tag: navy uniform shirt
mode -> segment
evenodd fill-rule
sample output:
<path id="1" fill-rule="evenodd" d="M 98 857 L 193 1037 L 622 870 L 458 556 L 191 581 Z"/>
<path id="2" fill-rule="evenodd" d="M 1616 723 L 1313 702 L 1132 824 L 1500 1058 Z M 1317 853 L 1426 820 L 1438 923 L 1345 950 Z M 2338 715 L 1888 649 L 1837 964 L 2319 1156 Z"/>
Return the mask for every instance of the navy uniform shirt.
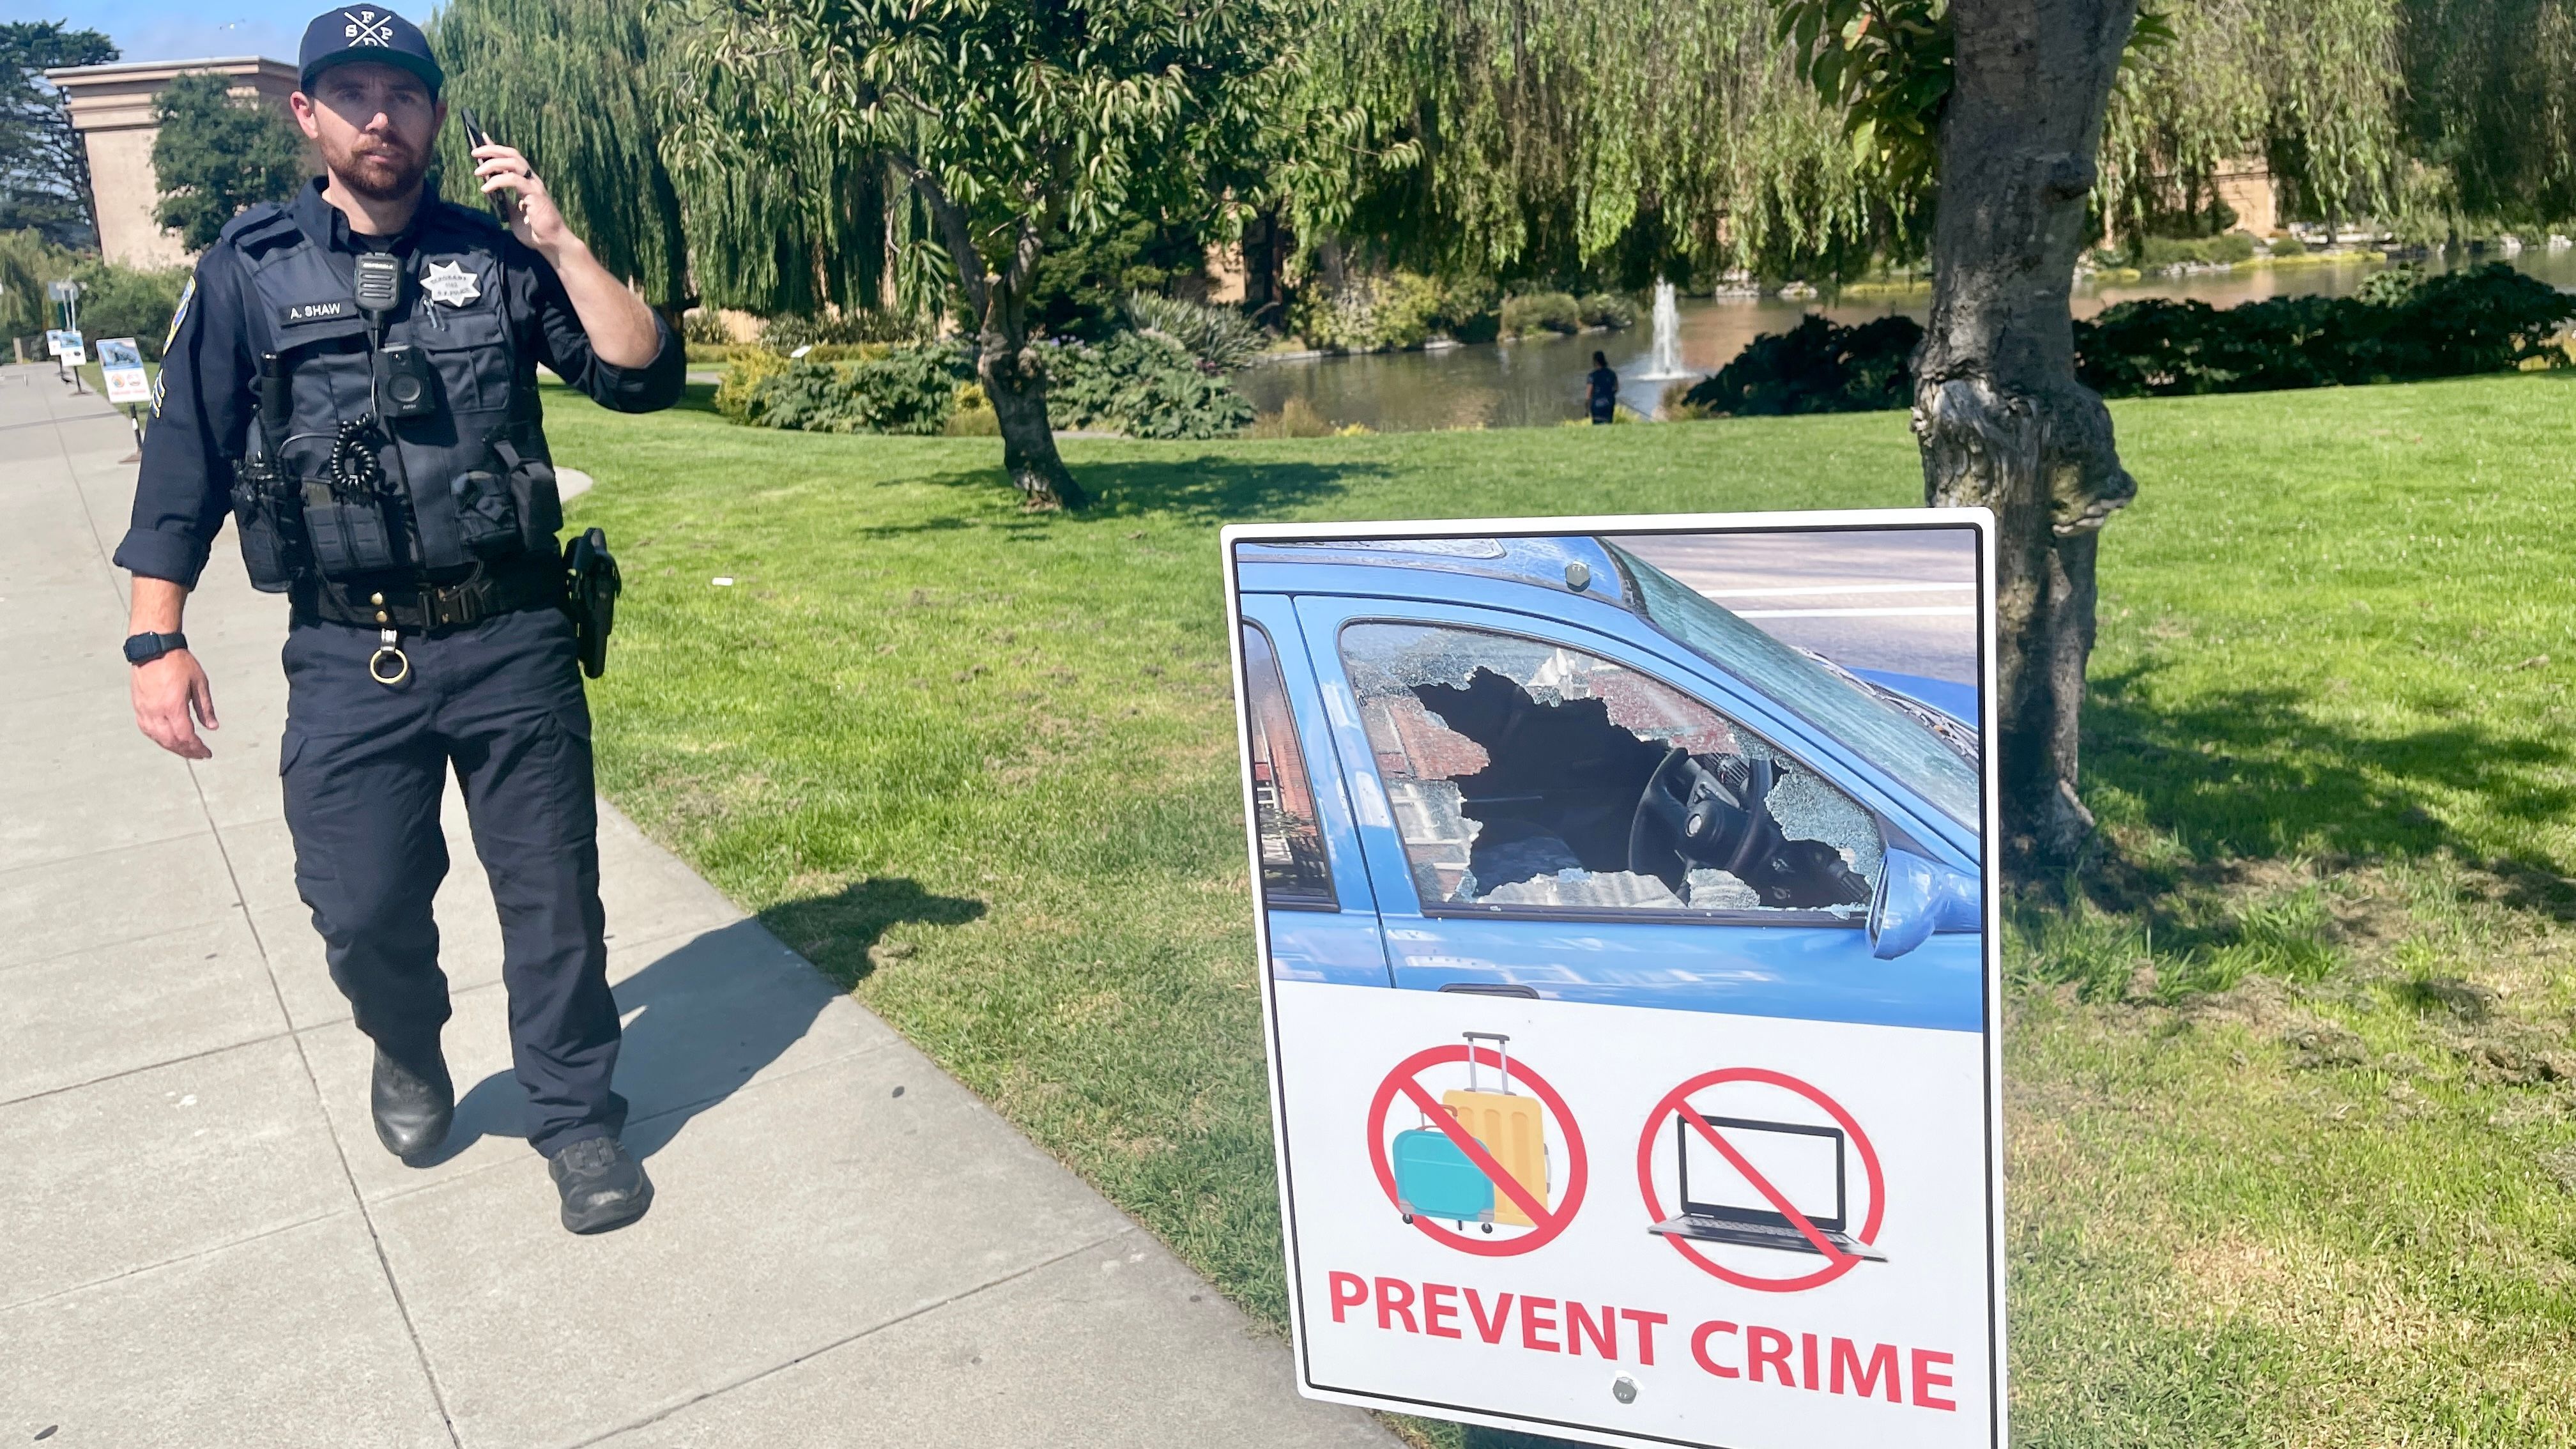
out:
<path id="1" fill-rule="evenodd" d="M 155 419 L 145 441 L 130 528 L 113 559 L 119 567 L 193 588 L 231 507 L 234 468 L 244 454 L 255 401 L 257 364 L 246 329 L 242 259 L 221 240 L 202 257 L 172 323 L 156 391 Z M 598 360 L 558 275 L 538 254 L 504 233 L 497 245 L 503 277 L 503 305 L 514 343 L 521 386 L 531 388 L 538 361 L 607 407 L 631 413 L 666 408 L 678 400 L 685 386 L 685 350 L 665 325 L 660 328 L 660 350 L 649 365 L 631 370 Z M 470 227 L 487 247 L 498 229 L 487 215 L 443 202 L 429 189 L 406 231 L 391 239 L 355 238 L 343 213 L 323 199 L 318 177 L 291 204 L 292 217 L 314 244 L 349 254 L 381 249 L 406 257 L 428 237 Z"/>

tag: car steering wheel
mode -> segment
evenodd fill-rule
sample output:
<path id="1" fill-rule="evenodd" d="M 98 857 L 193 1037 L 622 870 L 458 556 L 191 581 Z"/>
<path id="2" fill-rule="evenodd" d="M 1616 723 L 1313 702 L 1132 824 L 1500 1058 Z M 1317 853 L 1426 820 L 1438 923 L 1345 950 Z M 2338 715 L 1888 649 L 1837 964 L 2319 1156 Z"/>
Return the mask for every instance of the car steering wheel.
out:
<path id="1" fill-rule="evenodd" d="M 1763 832 L 1754 828 L 1754 809 L 1768 788 L 1769 762 L 1748 761 L 1748 785 L 1741 800 L 1717 773 L 1695 762 L 1686 748 L 1673 747 L 1646 780 L 1632 819 L 1628 842 L 1628 869 L 1632 874 L 1651 875 L 1674 887 L 1694 864 L 1709 864 L 1738 876 L 1757 852 Z M 1661 825 L 1672 843 L 1659 846 L 1649 844 L 1649 822 Z M 1659 852 L 1667 861 L 1660 869 L 1649 858 Z"/>

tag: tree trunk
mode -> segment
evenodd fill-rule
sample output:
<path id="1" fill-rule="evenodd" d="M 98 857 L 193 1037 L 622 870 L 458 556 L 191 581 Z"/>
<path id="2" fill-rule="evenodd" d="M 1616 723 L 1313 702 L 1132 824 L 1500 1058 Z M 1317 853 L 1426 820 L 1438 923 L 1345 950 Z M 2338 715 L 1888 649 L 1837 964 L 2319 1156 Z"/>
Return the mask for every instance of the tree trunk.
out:
<path id="1" fill-rule="evenodd" d="M 993 407 L 1004 443 L 1004 467 L 1030 509 L 1081 509 L 1090 502 L 1087 494 L 1074 480 L 1058 455 L 1044 394 L 1044 380 L 1027 348 L 1024 328 L 1005 327 L 990 316 L 979 334 L 978 375 Z"/>
<path id="2" fill-rule="evenodd" d="M 938 179 L 907 158 L 893 157 L 892 162 L 922 196 L 946 242 L 961 285 L 978 319 L 978 376 L 994 409 L 1004 444 L 1005 470 L 1031 510 L 1082 509 L 1091 500 L 1069 474 L 1056 449 L 1046 405 L 1044 370 L 1028 344 L 1023 291 L 1034 278 L 1042 247 L 1040 230 L 1033 220 L 1022 219 L 1011 256 L 998 275 L 988 268 L 976 245 L 966 212 L 946 192 Z"/>
<path id="3" fill-rule="evenodd" d="M 2004 867 L 2018 876 L 2062 867 L 2076 858 L 2094 826 L 2075 789 L 2086 660 L 2094 639 L 2096 531 L 2136 490 L 2116 454 L 2108 410 L 2074 375 L 2069 294 L 2085 228 L 2107 98 L 2134 19 L 2136 0 L 1953 0 L 1956 74 L 1942 123 L 1931 320 L 1916 362 L 1913 425 L 1921 447 L 1927 504 L 1988 506 L 1997 517 L 1998 691 L 1991 708 L 2000 765 Z"/>

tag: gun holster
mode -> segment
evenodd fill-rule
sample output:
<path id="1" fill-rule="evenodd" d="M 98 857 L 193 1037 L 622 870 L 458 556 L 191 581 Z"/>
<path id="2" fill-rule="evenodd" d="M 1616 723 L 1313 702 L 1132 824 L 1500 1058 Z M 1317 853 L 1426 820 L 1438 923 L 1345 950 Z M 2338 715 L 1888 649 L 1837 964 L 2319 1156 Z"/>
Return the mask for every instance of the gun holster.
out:
<path id="1" fill-rule="evenodd" d="M 622 590 L 622 578 L 601 529 L 592 527 L 574 539 L 565 552 L 566 583 L 563 606 L 575 629 L 578 659 L 586 676 L 596 679 L 604 673 L 608 640 L 613 630 L 616 599 Z"/>

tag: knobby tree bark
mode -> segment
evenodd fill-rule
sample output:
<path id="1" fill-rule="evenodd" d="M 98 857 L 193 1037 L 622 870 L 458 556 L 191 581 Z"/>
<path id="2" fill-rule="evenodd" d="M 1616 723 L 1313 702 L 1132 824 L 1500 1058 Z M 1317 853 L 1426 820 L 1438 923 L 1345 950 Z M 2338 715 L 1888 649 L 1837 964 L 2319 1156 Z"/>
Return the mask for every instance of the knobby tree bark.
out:
<path id="1" fill-rule="evenodd" d="M 929 172 L 900 157 L 894 163 L 924 199 L 958 273 L 961 287 L 976 315 L 977 375 L 994 409 L 1004 445 L 1004 467 L 1030 509 L 1081 509 L 1091 501 L 1059 457 L 1046 404 L 1044 363 L 1030 342 L 1026 318 L 1026 296 L 1042 252 L 1043 237 L 1035 223 L 1024 220 L 1018 226 L 1011 255 L 998 272 L 989 270 L 975 244 L 969 217 Z"/>
<path id="2" fill-rule="evenodd" d="M 1997 516 L 1998 694 L 1994 702 L 2006 870 L 2025 877 L 2070 863 L 2095 824 L 2075 791 L 2086 664 L 2095 636 L 2097 531 L 2136 491 L 2117 455 L 2106 406 L 2075 377 L 2069 294 L 2082 246 L 2106 105 L 2135 16 L 2136 0 L 1952 0 L 1956 73 L 1939 130 L 1940 180 L 1933 243 L 1934 291 L 1928 331 L 1916 360 L 1913 417 L 1930 505 L 1985 505 Z"/>

